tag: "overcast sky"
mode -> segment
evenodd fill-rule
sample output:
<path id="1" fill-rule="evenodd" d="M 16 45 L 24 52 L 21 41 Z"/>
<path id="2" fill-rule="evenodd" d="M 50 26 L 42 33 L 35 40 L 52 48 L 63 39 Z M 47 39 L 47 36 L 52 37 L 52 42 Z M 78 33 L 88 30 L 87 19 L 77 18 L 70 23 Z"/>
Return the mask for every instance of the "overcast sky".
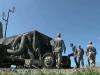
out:
<path id="1" fill-rule="evenodd" d="M 0 20 L 4 23 L 2 24 L 5 25 L 4 21 L 2 21 L 2 12 L 6 12 L 7 15 L 7 13 L 9 8 L 12 8 L 14 5 L 16 9 L 15 13 L 10 15 L 9 24 L 7 34 L 7 36 L 10 36 L 26 32 L 34 30 L 37 30 L 45 34 L 54 38 L 56 37 L 56 33 L 59 32 L 63 33 L 62 34 L 62 38 L 64 39 L 67 49 L 66 54 L 63 55 L 69 55 L 67 54 L 71 53 L 71 49 L 69 46 L 70 43 L 74 43 L 76 46 L 81 45 L 85 50 L 86 52 L 86 48 L 89 41 L 93 41 L 93 43 L 95 46 L 97 50 L 97 63 L 100 63 L 100 0 L 0 0 Z M 87 64 L 86 60 L 86 56 L 85 59 L 85 64 Z M 72 62 L 74 65 L 73 59 Z"/>

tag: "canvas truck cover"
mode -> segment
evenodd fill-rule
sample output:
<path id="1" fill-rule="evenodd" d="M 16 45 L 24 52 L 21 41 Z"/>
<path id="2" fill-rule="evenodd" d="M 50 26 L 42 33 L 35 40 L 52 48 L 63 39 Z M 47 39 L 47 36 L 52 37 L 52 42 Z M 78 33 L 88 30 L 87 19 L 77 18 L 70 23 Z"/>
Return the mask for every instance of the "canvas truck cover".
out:
<path id="1" fill-rule="evenodd" d="M 33 31 L 21 34 L 15 36 L 7 37 L 3 42 L 4 46 L 5 45 L 11 44 L 9 43 L 11 42 L 18 36 L 24 35 L 29 36 L 33 36 L 31 37 L 32 41 L 30 41 L 30 43 L 32 46 L 32 48 L 30 48 L 36 52 L 37 47 L 40 51 L 41 55 L 42 55 L 47 52 L 52 52 L 52 46 L 50 44 L 50 40 L 52 40 L 52 38 L 39 32 L 35 30 L 36 31 Z M 22 51 L 18 49 L 16 52 L 13 50 L 8 50 L 8 53 L 12 52 L 11 53 L 11 54 L 15 53 L 14 54 L 21 52 L 22 52 Z"/>
<path id="2" fill-rule="evenodd" d="M 42 55 L 47 52 L 51 52 L 52 50 L 52 46 L 50 44 L 50 40 L 52 40 L 52 38 L 39 32 L 35 30 L 34 32 L 33 30 L 33 48 L 36 50 L 38 47 L 40 50 Z"/>

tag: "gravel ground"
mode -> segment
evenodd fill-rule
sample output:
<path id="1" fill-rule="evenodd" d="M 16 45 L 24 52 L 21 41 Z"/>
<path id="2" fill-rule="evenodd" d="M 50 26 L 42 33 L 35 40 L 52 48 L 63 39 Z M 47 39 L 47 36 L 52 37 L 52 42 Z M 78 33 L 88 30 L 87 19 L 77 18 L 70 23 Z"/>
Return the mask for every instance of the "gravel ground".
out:
<path id="1" fill-rule="evenodd" d="M 21 73 L 24 72 L 36 72 L 34 73 L 39 72 L 53 72 L 58 73 L 56 72 L 61 73 L 72 73 L 76 71 L 78 69 L 15 69 L 15 72 Z M 12 71 L 8 68 L 0 68 L 0 72 L 9 72 Z"/>
<path id="2" fill-rule="evenodd" d="M 73 73 L 77 71 L 80 71 L 85 72 L 83 71 L 88 69 L 17 69 L 13 72 L 22 73 L 30 72 L 35 73 L 42 73 L 40 72 L 44 73 L 48 73 L 52 72 L 57 73 Z M 12 72 L 10 69 L 6 68 L 0 68 L 0 72 Z M 95 70 L 99 72 L 100 72 L 100 68 L 93 68 L 93 70 Z"/>

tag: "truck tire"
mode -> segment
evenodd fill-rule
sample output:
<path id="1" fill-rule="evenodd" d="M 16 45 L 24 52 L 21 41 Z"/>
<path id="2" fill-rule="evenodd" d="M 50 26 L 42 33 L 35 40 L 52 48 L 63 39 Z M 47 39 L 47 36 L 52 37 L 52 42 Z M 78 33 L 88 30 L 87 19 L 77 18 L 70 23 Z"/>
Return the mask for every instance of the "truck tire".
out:
<path id="1" fill-rule="evenodd" d="M 48 52 L 49 53 L 45 53 L 43 56 L 43 67 L 46 68 L 53 68 L 55 62 L 54 55 L 52 53 Z"/>

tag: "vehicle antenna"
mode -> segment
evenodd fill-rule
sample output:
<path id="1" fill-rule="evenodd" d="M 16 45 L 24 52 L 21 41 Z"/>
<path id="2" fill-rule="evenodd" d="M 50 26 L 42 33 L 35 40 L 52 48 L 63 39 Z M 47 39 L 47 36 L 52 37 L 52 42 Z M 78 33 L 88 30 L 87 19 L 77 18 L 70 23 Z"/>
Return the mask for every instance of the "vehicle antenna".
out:
<path id="1" fill-rule="evenodd" d="M 7 28 L 10 15 L 10 13 L 14 13 L 15 9 L 15 7 L 13 7 L 13 8 L 8 10 L 7 15 L 6 17 L 5 12 L 2 13 L 2 18 L 5 22 L 6 26 L 5 24 L 5 31 L 4 38 L 6 38 Z"/>

